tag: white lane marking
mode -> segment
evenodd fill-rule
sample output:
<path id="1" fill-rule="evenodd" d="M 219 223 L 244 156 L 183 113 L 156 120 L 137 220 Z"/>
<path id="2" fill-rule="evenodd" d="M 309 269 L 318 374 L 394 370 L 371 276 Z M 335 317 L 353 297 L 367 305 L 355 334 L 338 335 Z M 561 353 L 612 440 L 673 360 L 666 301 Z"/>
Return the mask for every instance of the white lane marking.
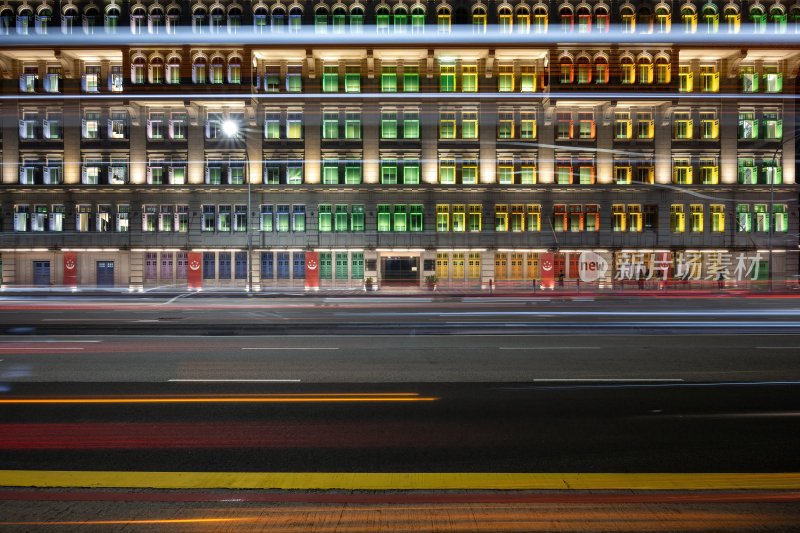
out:
<path id="1" fill-rule="evenodd" d="M 241 350 L 339 350 L 339 347 L 242 347 Z"/>
<path id="2" fill-rule="evenodd" d="M 56 340 L 32 340 L 28 341 L 22 340 L 16 341 L 12 341 L 1 343 L 4 344 L 22 344 L 45 343 L 97 343 L 104 342 L 101 340 Z"/>
<path id="3" fill-rule="evenodd" d="M 45 318 L 40 320 L 44 322 L 46 321 L 49 322 L 70 322 L 79 321 L 84 322 L 84 319 L 78 318 Z M 98 321 L 119 321 L 122 319 L 114 318 L 91 318 L 91 322 Z"/>
<path id="4" fill-rule="evenodd" d="M 171 303 L 180 298 L 187 297 L 185 296 L 189 296 L 193 293 L 187 293 L 185 294 L 181 294 L 172 298 L 166 302 L 162 302 L 161 305 L 166 305 Z"/>
<path id="5" fill-rule="evenodd" d="M 540 379 L 533 379 L 533 382 L 559 382 L 563 383 L 580 382 L 683 382 L 683 379 L 671 378 L 542 378 Z"/>
<path id="6" fill-rule="evenodd" d="M 592 346 L 557 346 L 545 347 L 547 346 L 539 347 L 504 347 L 502 346 L 498 348 L 501 350 L 581 350 L 579 349 L 592 350 L 601 349 L 600 347 Z"/>
<path id="7" fill-rule="evenodd" d="M 784 350 L 788 349 L 795 350 L 800 350 L 800 346 L 758 346 L 754 348 L 756 349 L 771 350 Z"/>
<path id="8" fill-rule="evenodd" d="M 169 382 L 240 382 L 291 382 L 296 383 L 302 381 L 299 379 L 168 379 Z"/>

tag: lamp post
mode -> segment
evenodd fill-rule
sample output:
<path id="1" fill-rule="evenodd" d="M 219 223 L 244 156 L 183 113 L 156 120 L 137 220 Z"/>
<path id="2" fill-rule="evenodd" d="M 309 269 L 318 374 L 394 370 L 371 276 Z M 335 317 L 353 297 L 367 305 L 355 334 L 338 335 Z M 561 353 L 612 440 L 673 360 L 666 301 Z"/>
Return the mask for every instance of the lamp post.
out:
<path id="1" fill-rule="evenodd" d="M 247 284 L 246 289 L 249 293 L 252 289 L 252 244 L 250 227 L 251 223 L 251 179 L 249 167 L 250 162 L 247 153 L 247 147 L 245 142 L 245 166 L 246 170 L 245 177 L 247 184 L 247 206 L 246 223 L 245 227 L 246 231 L 248 249 L 247 262 Z M 238 123 L 232 120 L 228 120 L 222 123 L 223 134 L 227 137 L 232 139 L 236 137 L 239 133 L 240 128 Z"/>

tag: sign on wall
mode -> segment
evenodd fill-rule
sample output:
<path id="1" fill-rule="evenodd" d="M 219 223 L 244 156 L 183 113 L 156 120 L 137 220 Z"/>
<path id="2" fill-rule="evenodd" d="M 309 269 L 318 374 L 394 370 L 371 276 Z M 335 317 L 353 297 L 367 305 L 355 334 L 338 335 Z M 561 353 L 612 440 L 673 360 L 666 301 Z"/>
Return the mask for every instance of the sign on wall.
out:
<path id="1" fill-rule="evenodd" d="M 305 288 L 319 288 L 319 261 L 318 252 L 306 252 L 306 259 Z"/>
<path id="2" fill-rule="evenodd" d="M 63 281 L 64 286 L 77 287 L 77 252 L 64 252 Z"/>
<path id="3" fill-rule="evenodd" d="M 188 253 L 188 289 L 200 289 L 202 286 L 202 254 L 198 252 Z"/>

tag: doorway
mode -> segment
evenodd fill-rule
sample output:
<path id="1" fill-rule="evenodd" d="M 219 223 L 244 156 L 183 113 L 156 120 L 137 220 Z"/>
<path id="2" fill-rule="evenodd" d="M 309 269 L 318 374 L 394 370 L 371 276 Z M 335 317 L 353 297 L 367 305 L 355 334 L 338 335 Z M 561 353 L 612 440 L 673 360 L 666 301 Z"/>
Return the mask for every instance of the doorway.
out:
<path id="1" fill-rule="evenodd" d="M 96 265 L 97 279 L 97 287 L 114 287 L 114 261 L 97 261 Z"/>
<path id="2" fill-rule="evenodd" d="M 419 258 L 415 257 L 381 257 L 381 279 L 383 284 L 400 285 L 407 285 L 412 286 L 419 285 Z"/>
<path id="3" fill-rule="evenodd" d="M 33 277 L 34 285 L 40 287 L 50 285 L 50 261 L 33 261 Z"/>

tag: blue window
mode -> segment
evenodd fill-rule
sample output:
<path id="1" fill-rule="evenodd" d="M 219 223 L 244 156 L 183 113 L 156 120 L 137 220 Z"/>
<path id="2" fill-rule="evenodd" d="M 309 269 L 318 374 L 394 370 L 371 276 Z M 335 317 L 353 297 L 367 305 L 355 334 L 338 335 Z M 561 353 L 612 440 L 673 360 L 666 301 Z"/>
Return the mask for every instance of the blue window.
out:
<path id="1" fill-rule="evenodd" d="M 215 279 L 215 252 L 203 252 L 203 279 Z"/>
<path id="2" fill-rule="evenodd" d="M 286 252 L 278 252 L 277 255 L 277 279 L 290 279 L 290 253 Z"/>
<path id="3" fill-rule="evenodd" d="M 231 252 L 219 252 L 219 279 L 231 279 Z"/>
<path id="4" fill-rule="evenodd" d="M 235 257 L 235 279 L 247 279 L 247 252 L 236 252 Z"/>
<path id="5" fill-rule="evenodd" d="M 305 279 L 305 252 L 294 252 L 294 262 L 293 279 Z"/>
<path id="6" fill-rule="evenodd" d="M 261 273 L 260 275 L 261 279 L 273 279 L 273 260 L 274 256 L 273 252 L 261 252 Z"/>

